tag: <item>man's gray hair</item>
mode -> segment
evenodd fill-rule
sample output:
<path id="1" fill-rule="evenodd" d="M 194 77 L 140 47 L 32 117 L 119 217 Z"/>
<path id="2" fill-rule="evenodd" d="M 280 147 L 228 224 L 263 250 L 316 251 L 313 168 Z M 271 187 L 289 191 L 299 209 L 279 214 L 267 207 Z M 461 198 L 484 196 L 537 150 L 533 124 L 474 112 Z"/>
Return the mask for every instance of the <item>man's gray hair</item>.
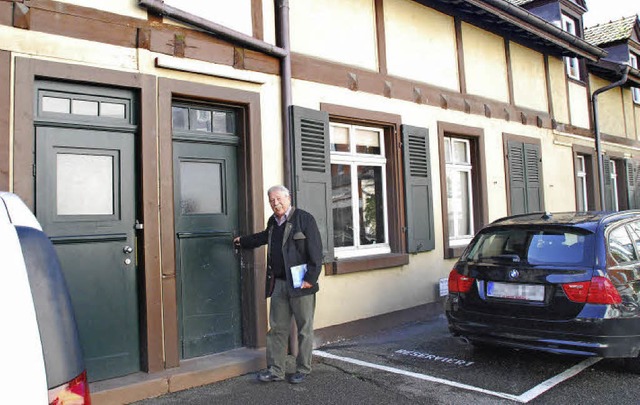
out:
<path id="1" fill-rule="evenodd" d="M 277 192 L 281 192 L 285 194 L 286 196 L 290 196 L 290 192 L 289 191 L 285 186 L 281 185 L 273 185 L 275 186 L 270 187 L 267 192 L 267 196 L 270 196 L 272 193 Z"/>

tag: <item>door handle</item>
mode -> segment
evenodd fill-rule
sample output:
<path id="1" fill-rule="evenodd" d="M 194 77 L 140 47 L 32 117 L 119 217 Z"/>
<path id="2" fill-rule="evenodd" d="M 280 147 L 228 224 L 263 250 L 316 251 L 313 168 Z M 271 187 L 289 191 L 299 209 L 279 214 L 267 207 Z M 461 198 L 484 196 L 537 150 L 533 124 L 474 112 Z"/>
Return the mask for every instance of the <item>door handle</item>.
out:
<path id="1" fill-rule="evenodd" d="M 126 254 L 129 254 L 133 252 L 133 248 L 130 246 L 126 246 L 123 248 L 123 252 Z"/>

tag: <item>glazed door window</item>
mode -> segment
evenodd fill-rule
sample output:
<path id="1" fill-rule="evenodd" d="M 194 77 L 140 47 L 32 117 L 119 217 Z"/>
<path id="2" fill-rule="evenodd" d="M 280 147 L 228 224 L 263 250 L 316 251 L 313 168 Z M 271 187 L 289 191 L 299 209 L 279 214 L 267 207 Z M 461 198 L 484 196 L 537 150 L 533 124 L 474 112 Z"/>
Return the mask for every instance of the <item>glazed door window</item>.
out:
<path id="1" fill-rule="evenodd" d="M 577 188 L 577 205 L 578 211 L 588 211 L 588 199 L 587 176 L 585 158 L 584 156 L 578 156 L 576 160 L 576 164 Z"/>

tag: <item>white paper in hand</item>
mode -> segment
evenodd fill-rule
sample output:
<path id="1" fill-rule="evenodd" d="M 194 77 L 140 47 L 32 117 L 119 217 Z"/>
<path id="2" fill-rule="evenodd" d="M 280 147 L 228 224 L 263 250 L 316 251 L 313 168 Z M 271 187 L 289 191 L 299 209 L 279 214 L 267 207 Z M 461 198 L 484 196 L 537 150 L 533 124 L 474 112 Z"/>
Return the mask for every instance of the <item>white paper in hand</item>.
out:
<path id="1" fill-rule="evenodd" d="M 302 264 L 300 265 L 291 267 L 291 271 L 293 286 L 295 288 L 301 288 L 303 282 L 304 276 L 306 273 L 307 269 L 307 265 L 306 264 Z"/>

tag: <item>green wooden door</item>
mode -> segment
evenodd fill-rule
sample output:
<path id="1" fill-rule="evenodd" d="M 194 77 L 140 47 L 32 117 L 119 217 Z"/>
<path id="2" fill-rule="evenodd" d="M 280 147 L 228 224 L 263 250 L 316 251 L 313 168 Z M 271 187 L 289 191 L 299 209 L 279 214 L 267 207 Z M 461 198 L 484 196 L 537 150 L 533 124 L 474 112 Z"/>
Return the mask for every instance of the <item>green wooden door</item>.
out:
<path id="1" fill-rule="evenodd" d="M 126 131 L 38 126 L 36 130 L 36 213 L 45 231 L 52 240 L 57 251 L 69 289 L 78 324 L 81 342 L 90 380 L 94 381 L 140 371 L 136 268 L 135 207 L 134 131 Z"/>
<path id="2" fill-rule="evenodd" d="M 238 227 L 237 163 L 236 159 L 237 149 L 235 145 L 173 141 L 173 148 L 176 249 L 176 256 L 181 354 L 182 358 L 190 358 L 237 348 L 241 345 L 240 269 L 232 247 L 232 238 Z"/>

